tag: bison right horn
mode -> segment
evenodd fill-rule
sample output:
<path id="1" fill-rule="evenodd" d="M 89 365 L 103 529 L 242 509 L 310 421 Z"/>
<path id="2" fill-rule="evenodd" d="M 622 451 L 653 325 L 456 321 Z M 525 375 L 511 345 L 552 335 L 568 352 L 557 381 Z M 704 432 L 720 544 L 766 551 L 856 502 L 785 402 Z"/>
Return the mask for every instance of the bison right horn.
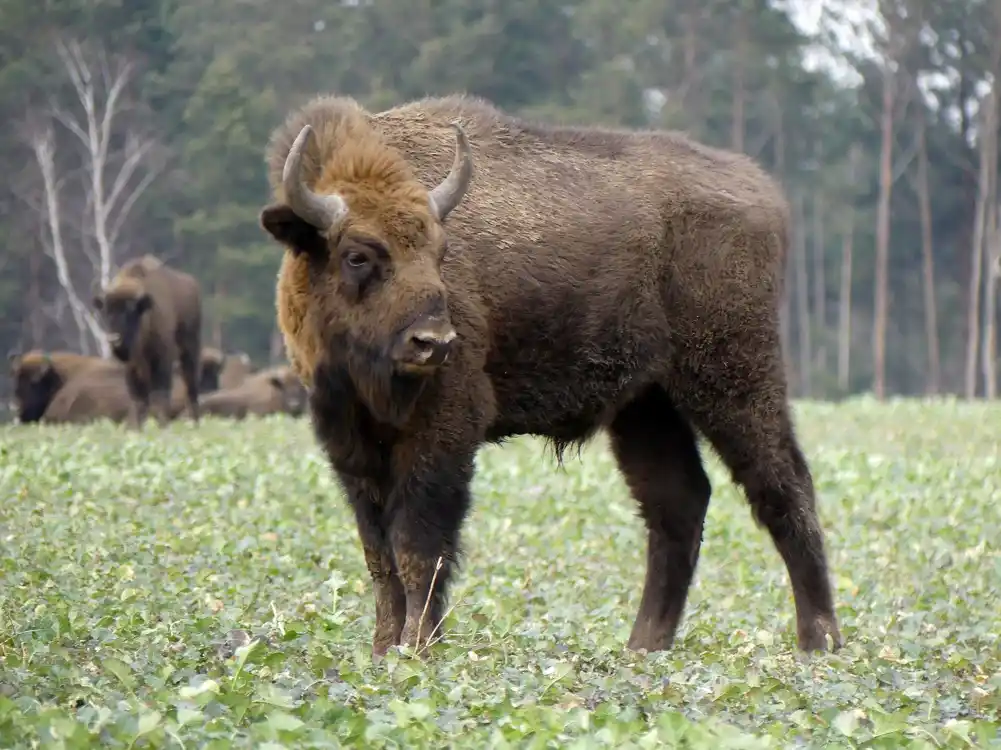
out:
<path id="1" fill-rule="evenodd" d="M 345 202 L 338 194 L 326 195 L 319 195 L 306 186 L 302 174 L 303 155 L 308 141 L 313 137 L 313 128 L 307 124 L 302 129 L 290 148 L 284 167 L 282 179 L 286 200 L 289 206 L 299 218 L 320 230 L 330 230 L 341 223 L 349 210 Z"/>
<path id="2" fill-rule="evenodd" d="M 450 172 L 444 180 L 430 192 L 429 197 L 432 210 L 439 221 L 443 221 L 448 214 L 461 202 L 470 184 L 473 170 L 473 163 L 471 149 L 466 134 L 458 120 L 450 122 L 456 133 L 456 148 L 452 167 Z"/>

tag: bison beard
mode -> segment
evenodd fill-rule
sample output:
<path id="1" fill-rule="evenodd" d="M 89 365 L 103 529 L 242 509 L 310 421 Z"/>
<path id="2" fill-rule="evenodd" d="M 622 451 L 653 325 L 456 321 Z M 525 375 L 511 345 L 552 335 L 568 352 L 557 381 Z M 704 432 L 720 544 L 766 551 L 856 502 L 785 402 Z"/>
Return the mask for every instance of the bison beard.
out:
<path id="1" fill-rule="evenodd" d="M 469 487 L 473 475 L 475 446 L 457 450 L 426 444 L 422 434 L 402 435 L 385 421 L 379 421 L 361 400 L 346 367 L 324 362 L 315 369 L 309 407 L 317 440 L 324 446 L 354 512 L 366 562 L 373 580 L 376 609 L 376 627 L 373 639 L 373 655 L 382 656 L 389 647 L 404 642 L 418 647 L 430 636 L 442 618 L 448 585 L 458 557 L 460 529 L 471 503 Z M 411 406 L 428 384 L 425 378 L 388 376 L 376 386 L 385 389 L 379 396 L 399 399 L 395 419 Z M 415 458 L 406 471 L 398 471 L 400 462 Z"/>

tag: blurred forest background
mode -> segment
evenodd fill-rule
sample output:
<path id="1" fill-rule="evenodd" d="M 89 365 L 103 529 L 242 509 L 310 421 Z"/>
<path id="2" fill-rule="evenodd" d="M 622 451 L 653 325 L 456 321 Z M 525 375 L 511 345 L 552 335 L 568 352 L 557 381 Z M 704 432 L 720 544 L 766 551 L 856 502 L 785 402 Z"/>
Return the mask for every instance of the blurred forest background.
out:
<path id="1" fill-rule="evenodd" d="M 281 4 L 260 0 L 3 0 L 0 9 L 0 250 L 0 346 L 9 351 L 39 346 L 98 353 L 102 345 L 89 303 L 95 284 L 108 278 L 125 259 L 149 252 L 201 279 L 206 308 L 205 343 L 248 352 L 257 363 L 282 358 L 272 298 L 280 251 L 257 226 L 258 212 L 268 198 L 262 154 L 271 130 L 289 110 L 319 92 L 349 93 L 373 109 L 429 94 L 465 91 L 483 96 L 510 112 L 554 122 L 683 129 L 702 141 L 749 153 L 784 183 L 796 218 L 796 239 L 788 276 L 782 331 L 795 395 L 829 399 L 870 390 L 877 396 L 952 393 L 967 397 L 995 397 L 999 228 L 997 91 L 1001 52 L 1001 0 L 886 0 L 823 8 L 815 31 L 798 22 L 800 8 L 763 0 L 289 0 Z"/>

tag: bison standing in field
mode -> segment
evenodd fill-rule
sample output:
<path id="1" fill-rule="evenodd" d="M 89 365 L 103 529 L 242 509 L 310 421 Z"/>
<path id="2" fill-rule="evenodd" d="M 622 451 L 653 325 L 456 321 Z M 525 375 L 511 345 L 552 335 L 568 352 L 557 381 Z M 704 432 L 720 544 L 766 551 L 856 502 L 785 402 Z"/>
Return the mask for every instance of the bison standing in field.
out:
<path id="1" fill-rule="evenodd" d="M 777 184 L 748 157 L 700 145 L 680 134 L 545 126 L 510 117 L 482 100 L 459 96 L 425 99 L 372 115 L 349 98 L 319 97 L 292 114 L 273 133 L 266 155 L 275 201 L 261 210 L 261 225 L 285 249 L 277 284 L 277 315 L 290 359 L 309 389 L 314 430 L 349 498 L 375 588 L 374 654 L 400 643 L 418 646 L 439 623 L 457 552 L 478 445 L 525 433 L 545 436 L 561 454 L 604 428 L 648 529 L 646 580 L 628 647 L 658 651 L 671 646 L 697 562 L 711 488 L 697 448 L 696 430 L 707 437 L 744 490 L 757 520 L 767 528 L 788 569 L 795 601 L 799 647 L 807 651 L 841 644 L 811 474 L 795 435 L 781 354 L 778 315 L 790 229 L 787 203 Z M 424 613 L 439 557 L 444 559 Z"/>
<path id="2" fill-rule="evenodd" d="M 122 373 L 122 365 L 114 360 L 63 351 L 47 352 L 40 350 L 32 350 L 23 354 L 9 354 L 10 373 L 14 384 L 14 398 L 19 421 L 25 423 L 40 421 L 59 391 L 71 381 L 96 371 Z"/>
<path id="3" fill-rule="evenodd" d="M 188 407 L 193 419 L 198 420 L 198 387 L 201 346 L 201 304 L 199 283 L 190 275 L 169 267 L 149 255 L 125 263 L 108 287 L 94 297 L 93 304 L 101 314 L 116 358 L 127 364 L 127 380 L 134 407 L 130 422 L 137 427 L 143 423 L 152 405 L 155 416 L 161 424 L 170 420 L 170 396 L 174 364 L 177 360 L 186 387 Z"/>
<path id="4" fill-rule="evenodd" d="M 257 372 L 248 376 L 241 384 L 229 389 L 221 389 L 206 396 L 201 403 L 202 413 L 241 419 L 250 414 L 261 416 L 277 413 L 284 413 L 299 417 L 306 408 L 307 396 L 305 389 L 291 367 L 279 366 Z"/>

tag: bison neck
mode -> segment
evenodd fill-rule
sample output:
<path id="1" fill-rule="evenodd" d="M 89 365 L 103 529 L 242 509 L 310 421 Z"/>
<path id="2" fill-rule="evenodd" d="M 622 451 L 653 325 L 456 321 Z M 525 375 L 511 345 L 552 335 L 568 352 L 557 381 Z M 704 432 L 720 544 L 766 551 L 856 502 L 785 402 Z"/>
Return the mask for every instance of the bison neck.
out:
<path id="1" fill-rule="evenodd" d="M 357 382 L 347 365 L 322 363 L 315 369 L 309 401 L 314 431 L 336 471 L 347 475 L 365 477 L 383 477 L 389 472 L 392 447 L 407 430 L 409 421 L 426 386 L 425 379 L 387 376 L 384 380 L 373 378 Z"/>

